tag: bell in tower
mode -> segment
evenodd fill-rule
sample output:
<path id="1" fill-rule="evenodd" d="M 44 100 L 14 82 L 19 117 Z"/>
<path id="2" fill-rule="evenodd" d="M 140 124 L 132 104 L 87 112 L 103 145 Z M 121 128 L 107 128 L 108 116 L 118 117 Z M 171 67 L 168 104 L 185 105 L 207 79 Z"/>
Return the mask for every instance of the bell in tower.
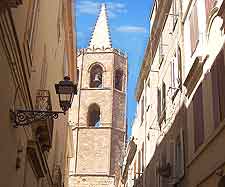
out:
<path id="1" fill-rule="evenodd" d="M 100 88 L 102 85 L 102 77 L 100 73 L 96 73 L 95 76 L 94 81 L 93 81 L 95 85 L 95 87 Z"/>

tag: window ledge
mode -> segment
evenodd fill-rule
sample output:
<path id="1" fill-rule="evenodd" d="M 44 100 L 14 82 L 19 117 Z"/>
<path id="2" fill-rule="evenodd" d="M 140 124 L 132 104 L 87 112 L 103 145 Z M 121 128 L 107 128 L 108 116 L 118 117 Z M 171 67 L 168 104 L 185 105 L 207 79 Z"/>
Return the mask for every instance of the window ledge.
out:
<path id="1" fill-rule="evenodd" d="M 114 90 L 117 92 L 125 95 L 125 92 L 117 89 L 115 88 Z"/>

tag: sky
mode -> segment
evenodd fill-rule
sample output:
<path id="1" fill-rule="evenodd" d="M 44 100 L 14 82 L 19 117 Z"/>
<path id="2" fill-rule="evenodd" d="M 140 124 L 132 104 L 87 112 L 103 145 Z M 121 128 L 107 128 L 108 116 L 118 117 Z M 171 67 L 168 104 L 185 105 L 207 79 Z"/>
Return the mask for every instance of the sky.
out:
<path id="1" fill-rule="evenodd" d="M 127 103 L 127 110 L 128 132 L 128 136 L 132 135 L 131 134 L 131 128 L 132 122 L 135 116 L 136 108 L 135 92 L 136 84 L 146 47 L 149 35 L 149 18 L 152 4 L 152 0 L 142 0 L 140 1 L 132 0 L 76 0 L 76 20 L 77 42 L 77 48 L 85 48 L 87 47 L 91 37 L 94 25 L 95 25 L 99 11 L 101 3 L 106 3 L 107 8 L 108 12 L 109 24 L 113 48 L 118 48 L 128 54 L 128 80 Z"/>

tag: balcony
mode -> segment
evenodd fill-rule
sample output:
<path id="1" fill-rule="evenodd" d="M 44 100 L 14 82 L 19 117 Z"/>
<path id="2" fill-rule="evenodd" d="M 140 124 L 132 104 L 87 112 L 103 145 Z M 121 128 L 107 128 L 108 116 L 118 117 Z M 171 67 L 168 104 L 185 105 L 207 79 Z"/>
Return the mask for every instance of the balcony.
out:
<path id="1" fill-rule="evenodd" d="M 52 143 L 52 139 L 53 127 L 54 123 L 52 118 L 41 121 L 39 121 L 32 127 L 39 142 L 41 146 L 42 151 L 49 151 L 49 150 L 51 147 Z M 37 91 L 36 100 L 36 109 L 42 111 L 51 111 L 52 109 L 51 105 L 50 94 L 48 90 L 39 90 Z"/>

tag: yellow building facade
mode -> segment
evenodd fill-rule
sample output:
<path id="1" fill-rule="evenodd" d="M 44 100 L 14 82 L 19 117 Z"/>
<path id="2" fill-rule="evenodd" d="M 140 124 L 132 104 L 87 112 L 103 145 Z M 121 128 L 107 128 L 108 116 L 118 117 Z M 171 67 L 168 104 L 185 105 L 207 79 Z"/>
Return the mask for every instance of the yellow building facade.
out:
<path id="1" fill-rule="evenodd" d="M 0 186 L 11 187 L 21 186 L 28 187 L 32 186 L 37 187 L 45 187 L 67 185 L 69 158 L 73 156 L 72 133 L 71 129 L 68 125 L 68 115 L 60 115 L 58 120 L 54 121 L 51 119 L 36 122 L 31 125 L 15 128 L 14 112 L 18 110 L 48 110 L 60 111 L 58 97 L 55 92 L 55 84 L 62 80 L 64 76 L 68 76 L 76 83 L 76 60 L 74 56 L 76 49 L 74 26 L 74 5 L 72 0 L 10 0 L 12 1 L 4 0 L 0 2 L 0 71 L 1 76 L 0 85 L 1 93 L 0 122 L 1 128 L 0 132 L 1 140 L 0 146 L 1 152 L 0 161 L 1 165 L 0 174 Z"/>

